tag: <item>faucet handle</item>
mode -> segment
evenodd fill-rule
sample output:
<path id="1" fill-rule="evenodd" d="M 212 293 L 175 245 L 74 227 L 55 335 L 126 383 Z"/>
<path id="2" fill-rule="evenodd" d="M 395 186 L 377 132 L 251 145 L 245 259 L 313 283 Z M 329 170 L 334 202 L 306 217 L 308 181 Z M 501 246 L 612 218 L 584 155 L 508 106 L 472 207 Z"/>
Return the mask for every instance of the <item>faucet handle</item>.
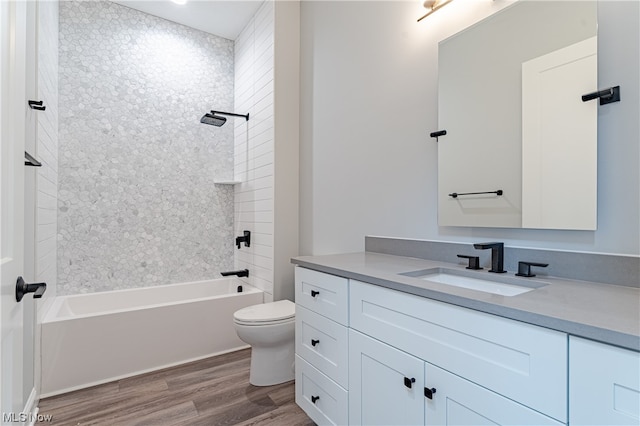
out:
<path id="1" fill-rule="evenodd" d="M 457 257 L 461 258 L 468 259 L 468 265 L 465 269 L 478 270 L 482 270 L 483 268 L 479 266 L 479 257 L 477 256 L 464 255 L 458 254 Z"/>
<path id="2" fill-rule="evenodd" d="M 514 274 L 517 276 L 526 277 L 533 277 L 536 275 L 531 273 L 531 266 L 540 267 L 546 267 L 549 265 L 546 263 L 529 262 L 523 261 L 519 261 L 518 264 L 518 273 Z"/>

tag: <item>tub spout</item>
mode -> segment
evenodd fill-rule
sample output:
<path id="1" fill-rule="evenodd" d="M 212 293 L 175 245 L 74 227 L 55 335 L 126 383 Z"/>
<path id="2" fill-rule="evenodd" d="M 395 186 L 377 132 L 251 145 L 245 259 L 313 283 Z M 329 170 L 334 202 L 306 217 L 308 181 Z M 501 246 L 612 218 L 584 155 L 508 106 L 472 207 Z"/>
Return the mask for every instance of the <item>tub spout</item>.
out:
<path id="1" fill-rule="evenodd" d="M 226 276 L 235 275 L 239 277 L 249 277 L 249 271 L 248 269 L 244 269 L 242 270 L 233 271 L 221 272 L 222 277 L 223 276 Z"/>

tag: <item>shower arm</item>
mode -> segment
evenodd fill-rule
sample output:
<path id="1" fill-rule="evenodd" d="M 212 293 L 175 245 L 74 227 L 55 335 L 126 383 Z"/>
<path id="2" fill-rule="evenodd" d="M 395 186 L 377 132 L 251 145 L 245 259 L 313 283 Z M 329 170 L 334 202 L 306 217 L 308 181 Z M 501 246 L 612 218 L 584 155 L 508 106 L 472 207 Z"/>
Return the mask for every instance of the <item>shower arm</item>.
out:
<path id="1" fill-rule="evenodd" d="M 248 122 L 249 118 L 249 113 L 248 113 L 245 115 L 233 113 L 217 111 L 211 110 L 211 114 L 216 115 L 216 114 L 223 115 L 231 116 L 236 117 L 244 117 Z"/>

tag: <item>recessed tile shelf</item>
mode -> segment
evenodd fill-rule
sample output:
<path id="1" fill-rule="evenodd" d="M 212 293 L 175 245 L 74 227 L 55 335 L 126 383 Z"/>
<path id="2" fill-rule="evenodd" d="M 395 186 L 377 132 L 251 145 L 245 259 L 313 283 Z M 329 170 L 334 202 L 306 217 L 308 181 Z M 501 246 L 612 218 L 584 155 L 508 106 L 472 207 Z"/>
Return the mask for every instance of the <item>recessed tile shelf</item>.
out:
<path id="1" fill-rule="evenodd" d="M 241 181 L 231 180 L 214 180 L 214 184 L 217 185 L 232 185 L 242 183 Z"/>

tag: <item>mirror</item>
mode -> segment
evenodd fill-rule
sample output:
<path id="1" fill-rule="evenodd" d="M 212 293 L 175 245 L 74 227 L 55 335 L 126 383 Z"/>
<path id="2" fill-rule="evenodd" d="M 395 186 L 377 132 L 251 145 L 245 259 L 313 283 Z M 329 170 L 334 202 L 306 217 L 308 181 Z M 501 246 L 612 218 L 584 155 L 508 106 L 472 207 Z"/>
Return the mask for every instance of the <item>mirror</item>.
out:
<path id="1" fill-rule="evenodd" d="M 595 1 L 522 1 L 507 7 L 472 26 L 439 43 L 439 129 L 448 133 L 438 139 L 438 222 L 440 226 L 457 226 L 594 230 L 596 226 L 597 101 L 583 102 L 580 96 L 597 90 L 597 10 Z"/>

